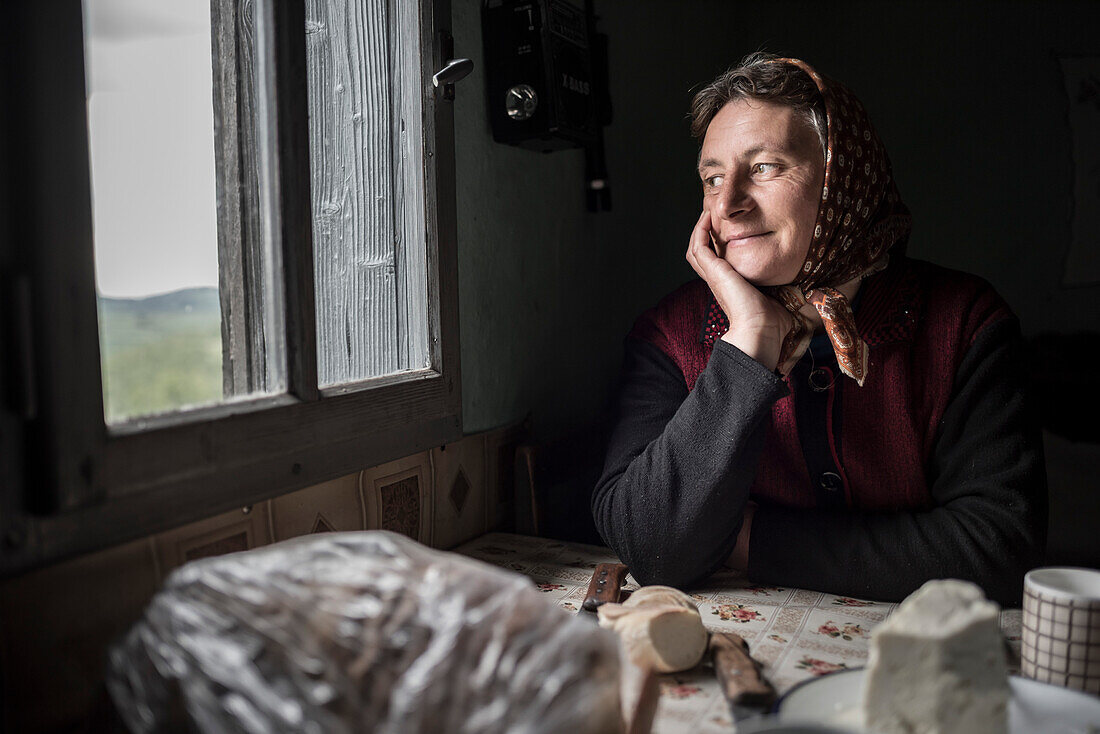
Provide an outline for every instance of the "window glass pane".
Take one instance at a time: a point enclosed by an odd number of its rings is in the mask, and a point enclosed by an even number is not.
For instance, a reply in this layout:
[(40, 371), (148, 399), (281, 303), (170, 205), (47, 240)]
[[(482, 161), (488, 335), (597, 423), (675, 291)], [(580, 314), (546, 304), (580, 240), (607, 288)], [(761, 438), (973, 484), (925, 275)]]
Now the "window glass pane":
[(227, 397), (270, 390), (266, 384), (253, 384), (245, 391), (231, 381), (233, 360), (246, 356), (230, 354), (226, 304), (231, 285), (241, 289), (240, 267), (224, 273), (219, 269), (219, 224), (212, 68), (210, 0), (177, 0), (153, 3), (136, 0), (84, 0), (86, 77), (97, 284), (106, 419), (111, 421), (220, 402)]
[(307, 0), (307, 53), (313, 229), (315, 265), (319, 384), (343, 383), (427, 366), (424, 270), (422, 216), (418, 198), (404, 195), (403, 174), (421, 170), (419, 107), (410, 107), (410, 101), (420, 104), (420, 79), (402, 76), (399, 57), (411, 57), (414, 68), (418, 65), (418, 44), (410, 41), (397, 50), (392, 36), (401, 38), (403, 17), (390, 17), (390, 7), (411, 7), (415, 18), (415, 3), (392, 4), (384, 0)]

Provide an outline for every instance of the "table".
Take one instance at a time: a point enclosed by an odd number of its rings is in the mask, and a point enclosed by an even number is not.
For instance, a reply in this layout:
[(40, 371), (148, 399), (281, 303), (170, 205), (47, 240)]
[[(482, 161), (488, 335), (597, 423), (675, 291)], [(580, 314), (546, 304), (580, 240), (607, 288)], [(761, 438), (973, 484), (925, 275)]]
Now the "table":
[[(764, 673), (781, 695), (802, 681), (837, 670), (865, 665), (868, 654), (870, 631), (898, 605), (801, 589), (754, 585), (738, 572), (731, 570), (716, 573), (702, 588), (689, 590), (709, 631), (733, 631), (748, 641), (752, 655), (764, 664)], [(598, 563), (619, 561), (609, 548), (503, 533), (490, 533), (456, 548), (456, 552), (529, 576), (539, 590), (564, 609), (575, 613), (584, 598), (592, 571)], [(734, 726), (709, 661), (688, 672), (660, 676), (660, 698), (653, 728), (654, 734), (734, 732)], [(1019, 656), (1021, 609), (1002, 610), (1000, 624), (1018, 661)], [(633, 577), (628, 577), (625, 589), (639, 588)]]

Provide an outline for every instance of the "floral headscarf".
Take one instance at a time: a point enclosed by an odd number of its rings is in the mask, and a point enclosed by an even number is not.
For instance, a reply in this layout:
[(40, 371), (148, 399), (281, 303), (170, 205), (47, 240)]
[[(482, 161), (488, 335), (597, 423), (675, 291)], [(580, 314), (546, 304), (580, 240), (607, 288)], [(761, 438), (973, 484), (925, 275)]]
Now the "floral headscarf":
[(800, 276), (793, 284), (778, 288), (777, 296), (794, 315), (796, 325), (785, 340), (779, 362), (781, 371), (787, 372), (807, 348), (812, 331), (798, 311), (808, 300), (820, 314), (842, 371), (862, 386), (868, 369), (868, 347), (858, 333), (849, 301), (834, 287), (856, 278), (863, 278), (887, 267), (890, 247), (904, 247), (911, 228), (911, 218), (893, 181), (890, 161), (860, 101), (846, 87), (817, 73), (810, 65), (798, 59), (780, 59), (776, 62), (794, 64), (809, 75), (824, 98), (828, 129), (825, 177), (815, 230)]
[[(911, 218), (893, 182), (890, 161), (859, 100), (846, 87), (817, 73), (810, 65), (798, 59), (782, 58), (772, 62), (796, 65), (812, 78), (823, 98), (827, 119), (826, 167), (820, 206), (809, 251), (799, 276), (792, 284), (764, 289), (783, 303), (794, 317), (794, 326), (785, 339), (779, 359), (779, 371), (787, 375), (808, 347), (813, 331), (799, 311), (807, 302), (813, 305), (821, 316), (842, 372), (863, 385), (868, 369), (868, 348), (858, 332), (849, 300), (836, 288), (848, 281), (868, 276), (887, 267), (891, 247), (897, 252), (903, 249), (911, 228)], [(723, 333), (729, 322), (707, 326), (707, 334)]]

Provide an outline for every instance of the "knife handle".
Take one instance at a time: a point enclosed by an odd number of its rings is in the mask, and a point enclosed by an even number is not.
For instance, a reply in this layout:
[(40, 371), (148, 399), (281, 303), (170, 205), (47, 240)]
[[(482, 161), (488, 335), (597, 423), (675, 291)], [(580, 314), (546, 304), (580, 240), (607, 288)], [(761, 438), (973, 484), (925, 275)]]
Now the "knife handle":
[(591, 578), (582, 606), (584, 610), (592, 612), (605, 603), (619, 601), (621, 587), (625, 580), (628, 570), (626, 565), (619, 563), (600, 563), (596, 567)]
[(715, 671), (723, 692), (730, 704), (757, 708), (770, 707), (776, 699), (776, 691), (761, 675), (761, 664), (750, 656), (747, 643), (737, 634), (714, 632), (711, 637), (710, 645)]

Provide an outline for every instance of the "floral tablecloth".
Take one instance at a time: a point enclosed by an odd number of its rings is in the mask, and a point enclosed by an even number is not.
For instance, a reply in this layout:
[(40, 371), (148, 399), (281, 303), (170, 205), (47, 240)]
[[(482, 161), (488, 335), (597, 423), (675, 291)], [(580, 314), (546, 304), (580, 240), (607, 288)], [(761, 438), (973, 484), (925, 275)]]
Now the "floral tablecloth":
[[(863, 666), (867, 660), (870, 631), (897, 605), (800, 589), (755, 585), (733, 570), (716, 574), (701, 588), (690, 590), (710, 631), (734, 631), (748, 642), (752, 655), (764, 664), (764, 673), (781, 695), (801, 681), (841, 669)], [(502, 533), (490, 533), (459, 547), (455, 551), (529, 576), (538, 588), (565, 610), (578, 611), (592, 572), (597, 563), (618, 561), (608, 548)], [(653, 729), (654, 734), (728, 732), (735, 730), (712, 669), (707, 661), (692, 671), (661, 676), (661, 696)], [(1021, 611), (1017, 609), (1001, 612), (1001, 625), (1018, 659)], [(628, 577), (625, 589), (638, 588), (634, 578)]]

